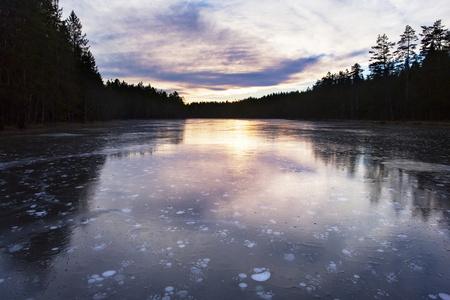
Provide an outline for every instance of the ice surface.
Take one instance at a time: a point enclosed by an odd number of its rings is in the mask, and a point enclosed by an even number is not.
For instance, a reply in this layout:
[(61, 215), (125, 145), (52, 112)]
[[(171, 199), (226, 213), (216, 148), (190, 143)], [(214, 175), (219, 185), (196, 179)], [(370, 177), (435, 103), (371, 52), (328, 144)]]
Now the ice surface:
[[(318, 298), (345, 299), (352, 294), (365, 299), (388, 298), (395, 294), (407, 298), (448, 299), (448, 247), (450, 235), (450, 187), (448, 130), (405, 129), (382, 126), (339, 123), (335, 124), (274, 120), (179, 120), (173, 121), (142, 121), (105, 123), (91, 130), (74, 130), (72, 137), (57, 138), (28, 134), (1, 138), (0, 167), (1, 251), (0, 284), (9, 286), (1, 292), (14, 299), (13, 291), (23, 291), (24, 298), (57, 299), (61, 298), (126, 299), (132, 295), (144, 299), (207, 299), (225, 295), (230, 299), (301, 299)], [(54, 135), (64, 137), (65, 132)]]
[(383, 164), (389, 167), (403, 169), (408, 171), (431, 172), (447, 171), (446, 172), (450, 171), (450, 166), (448, 165), (441, 164), (435, 163), (429, 163), (425, 162), (406, 159), (395, 159), (383, 162)]

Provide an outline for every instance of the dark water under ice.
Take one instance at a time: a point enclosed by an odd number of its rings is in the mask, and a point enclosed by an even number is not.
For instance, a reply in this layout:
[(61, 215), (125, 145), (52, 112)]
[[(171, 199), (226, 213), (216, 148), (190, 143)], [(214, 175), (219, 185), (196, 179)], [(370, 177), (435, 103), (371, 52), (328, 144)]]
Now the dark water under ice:
[(274, 120), (188, 120), (184, 121), (143, 121), (121, 122), (30, 132), (0, 133), (0, 299), (308, 299), (313, 297), (330, 299), (450, 299), (450, 132), (448, 128), (305, 122)]

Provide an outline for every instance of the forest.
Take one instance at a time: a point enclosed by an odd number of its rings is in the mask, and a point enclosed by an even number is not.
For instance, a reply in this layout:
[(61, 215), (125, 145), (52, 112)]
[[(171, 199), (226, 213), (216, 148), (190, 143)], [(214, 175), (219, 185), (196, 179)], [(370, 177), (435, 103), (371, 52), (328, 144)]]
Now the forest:
[(450, 121), (450, 31), (438, 20), (431, 26), (422, 26), (419, 35), (411, 26), (406, 26), (398, 41), (391, 42), (385, 34), (380, 34), (371, 48), (368, 75), (364, 77), (361, 65), (356, 63), (347, 70), (334, 73), (329, 72), (306, 91), (301, 91), (273, 94), (258, 98), (249, 98), (234, 102), (207, 102), (186, 104), (177, 92), (170, 93), (142, 83), (130, 84), (118, 79), (104, 81), (98, 69), (80, 20), (73, 10), (65, 21), (58, 0), (1, 0), (0, 8), (0, 128), (26, 128), (33, 125), (66, 122), (87, 122), (120, 119), (189, 118), (282, 118), (316, 120), (331, 119), (354, 120), (415, 120)]
[(57, 0), (1, 0), (0, 8), (0, 128), (10, 127), (25, 128), (33, 124), (41, 124), (61, 122), (79, 122), (102, 121), (116, 119), (145, 118), (167, 118), (180, 117), (184, 108), (183, 99), (175, 92), (170, 94), (141, 83), (136, 85), (117, 80), (104, 82), (89, 47), (89, 42), (82, 30), (82, 23), (73, 10), (66, 20), (62, 20), (62, 11)]
[(198, 117), (269, 118), (281, 118), (311, 120), (385, 120), (408, 121), (415, 120), (438, 121), (450, 121), (450, 33), (439, 19), (430, 26), (421, 26), (422, 31), (419, 35), (408, 24), (397, 42), (391, 42), (385, 34), (379, 34), (370, 50), (369, 73), (366, 77), (361, 65), (356, 63), (348, 69), (334, 73), (329, 72), (306, 91), (287, 92), (268, 95), (258, 98), (250, 98), (230, 103), (193, 103), (189, 105), (189, 113)]

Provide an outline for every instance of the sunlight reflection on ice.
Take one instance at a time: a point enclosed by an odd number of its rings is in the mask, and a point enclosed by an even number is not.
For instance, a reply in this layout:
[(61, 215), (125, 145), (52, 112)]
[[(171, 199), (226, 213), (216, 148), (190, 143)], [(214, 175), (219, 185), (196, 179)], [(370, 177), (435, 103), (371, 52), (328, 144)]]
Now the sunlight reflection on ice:
[[(262, 299), (323, 297), (344, 298), (349, 297), (381, 298), (397, 295), (444, 298), (449, 292), (446, 288), (450, 209), (448, 202), (449, 175), (445, 163), (426, 163), (394, 150), (365, 139), (380, 134), (375, 130), (307, 122), (240, 120), (188, 120), (140, 123), (133, 127), (123, 124), (107, 135), (103, 148), (86, 151), (75, 158), (60, 152), (58, 157), (65, 159), (53, 175), (48, 175), (51, 165), (41, 166), (42, 160), (23, 159), (22, 163), (3, 165), (11, 171), (0, 179), (2, 189), (10, 188), (11, 173), (16, 172), (21, 183), (32, 191), (24, 198), (23, 213), (33, 226), (13, 220), (5, 230), (11, 241), (3, 243), (7, 256), (31, 260), (29, 255), (48, 244), (37, 261), (43, 265), (48, 264), (57, 277), (24, 274), (24, 278), (39, 278), (50, 286), (41, 295), (51, 299), (59, 286), (67, 286), (61, 293), (69, 298), (80, 293), (94, 299), (127, 298), (131, 289), (139, 299), (258, 298)], [(97, 167), (85, 181), (74, 182), (72, 189), (61, 188), (73, 174), (89, 166), (84, 159), (91, 156), (100, 157)], [(0, 284), (11, 283), (13, 276), (3, 271)], [(411, 288), (432, 281), (434, 286), (428, 285), (419, 291)], [(41, 224), (43, 235), (36, 231), (35, 224)], [(8, 197), (24, 193), (13, 190)], [(75, 193), (77, 198), (67, 196)]]

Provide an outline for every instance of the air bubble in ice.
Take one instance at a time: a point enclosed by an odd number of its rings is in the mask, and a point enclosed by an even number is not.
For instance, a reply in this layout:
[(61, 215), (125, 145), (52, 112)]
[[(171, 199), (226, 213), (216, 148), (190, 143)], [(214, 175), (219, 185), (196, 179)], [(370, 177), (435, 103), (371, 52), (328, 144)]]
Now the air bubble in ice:
[(342, 252), (343, 254), (348, 256), (352, 256), (350, 251), (346, 249), (343, 249)]
[(185, 298), (188, 294), (189, 293), (185, 290), (180, 290), (182, 291), (178, 291), (176, 294), (181, 298)]
[(250, 248), (252, 248), (257, 244), (254, 242), (252, 242), (248, 240), (245, 240), (244, 243), (244, 245)]
[(165, 289), (166, 292), (172, 292), (174, 289), (174, 287), (172, 286), (167, 286)]
[(284, 260), (291, 261), (293, 261), (295, 259), (295, 255), (291, 253), (285, 253), (283, 256)]
[(108, 271), (107, 271), (103, 273), (102, 274), (103, 277), (109, 277), (114, 275), (115, 273), (116, 275), (116, 271), (114, 270), (110, 270)]
[(40, 217), (44, 216), (48, 213), (45, 211), (40, 211), (42, 212), (37, 212), (33, 213), (36, 215), (34, 216)]
[(13, 253), (19, 251), (24, 248), (25, 245), (23, 244), (17, 244), (12, 246), (8, 249), (10, 253)]
[(445, 293), (440, 293), (438, 294), (441, 299), (446, 300), (450, 300), (450, 295)]
[(256, 281), (261, 282), (267, 281), (270, 278), (271, 274), (269, 271), (265, 271), (261, 273), (258, 273), (251, 275), (251, 278)]

